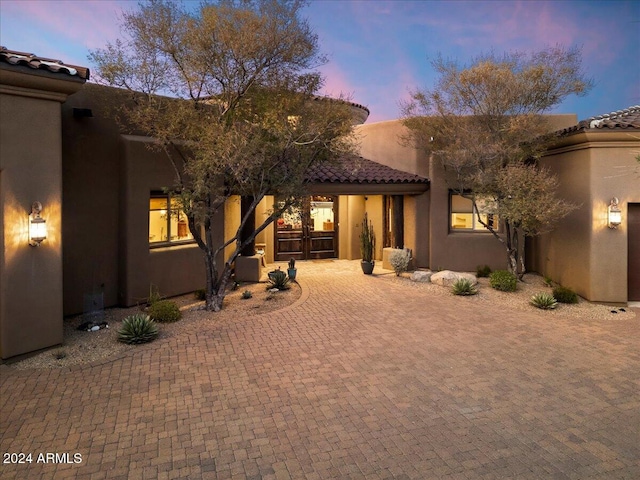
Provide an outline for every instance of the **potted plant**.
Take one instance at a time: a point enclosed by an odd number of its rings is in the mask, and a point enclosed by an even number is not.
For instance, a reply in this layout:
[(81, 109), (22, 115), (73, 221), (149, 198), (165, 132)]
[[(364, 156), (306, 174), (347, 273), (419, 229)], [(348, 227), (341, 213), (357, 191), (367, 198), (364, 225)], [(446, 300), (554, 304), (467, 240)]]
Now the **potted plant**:
[(360, 234), (360, 247), (362, 260), (361, 265), (364, 274), (372, 274), (375, 263), (373, 257), (375, 249), (375, 235), (373, 225), (368, 219), (367, 213), (365, 213), (362, 225), (362, 230)]
[(297, 270), (295, 267), (295, 258), (292, 257), (289, 261), (288, 264), (288, 268), (287, 272), (290, 279), (290, 280), (295, 281)]

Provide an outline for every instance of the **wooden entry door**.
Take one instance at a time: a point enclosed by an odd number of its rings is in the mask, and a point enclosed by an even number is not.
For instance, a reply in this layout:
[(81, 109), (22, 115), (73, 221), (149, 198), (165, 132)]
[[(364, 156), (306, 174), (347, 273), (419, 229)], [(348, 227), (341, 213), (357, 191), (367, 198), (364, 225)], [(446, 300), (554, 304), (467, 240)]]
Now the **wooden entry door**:
[(628, 203), (628, 253), (628, 301), (640, 301), (640, 203)]
[(337, 214), (338, 210), (337, 197), (317, 195), (305, 198), (300, 208), (285, 214), (276, 221), (275, 236), (275, 261), (287, 261), (292, 257), (298, 260), (336, 258), (338, 254)]

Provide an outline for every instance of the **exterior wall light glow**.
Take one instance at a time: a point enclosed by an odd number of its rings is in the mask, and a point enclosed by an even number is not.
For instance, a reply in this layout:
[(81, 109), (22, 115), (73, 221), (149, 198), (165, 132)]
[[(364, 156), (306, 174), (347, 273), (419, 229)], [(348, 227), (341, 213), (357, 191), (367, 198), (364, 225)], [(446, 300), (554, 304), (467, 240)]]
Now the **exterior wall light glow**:
[(32, 204), (32, 209), (29, 218), (29, 245), (38, 247), (42, 241), (46, 239), (47, 233), (46, 220), (41, 217), (42, 205), (39, 201)]
[(612, 229), (616, 229), (622, 222), (622, 213), (619, 207), (619, 202), (618, 198), (614, 197), (610, 200), (610, 204), (608, 207), (608, 227)]

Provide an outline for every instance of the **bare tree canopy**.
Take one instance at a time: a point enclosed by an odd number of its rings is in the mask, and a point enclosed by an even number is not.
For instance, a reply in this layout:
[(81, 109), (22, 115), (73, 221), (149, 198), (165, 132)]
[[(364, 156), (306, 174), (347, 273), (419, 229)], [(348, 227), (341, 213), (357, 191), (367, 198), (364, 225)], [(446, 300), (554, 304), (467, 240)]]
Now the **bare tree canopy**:
[[(570, 95), (585, 95), (592, 86), (592, 81), (586, 78), (582, 70), (580, 49), (557, 46), (533, 53), (512, 52), (499, 55), (492, 53), (480, 55), (465, 65), (438, 56), (431, 64), (439, 76), (435, 88), (411, 91), (411, 99), (402, 105), (403, 120), (410, 133), (406, 140), (429, 153), (433, 159), (442, 165), (447, 183), (452, 191), (472, 200), (479, 221), (505, 245), (509, 260), (509, 269), (522, 275), (524, 271), (524, 260), (518, 247), (518, 235), (537, 235), (551, 230), (554, 222), (565, 216), (576, 207), (556, 198), (557, 181), (550, 173), (537, 167), (536, 162), (553, 140), (550, 126), (545, 115)], [(500, 235), (482, 220), (477, 204), (482, 198), (485, 210), (498, 216), (505, 225), (505, 235)]]
[[(122, 28), (125, 38), (91, 53), (99, 77), (104, 83), (132, 91), (134, 101), (123, 107), (124, 116), (131, 125), (157, 140), (156, 147), (164, 151), (173, 164), (176, 174), (175, 192), (179, 194), (193, 236), (204, 253), (207, 275), (207, 309), (220, 310), (232, 271), (232, 263), (246, 244), (250, 242), (304, 192), (305, 174), (312, 166), (333, 160), (354, 150), (351, 109), (345, 102), (325, 100), (316, 96), (324, 78), (314, 69), (327, 61), (319, 50), (317, 37), (300, 14), (303, 2), (295, 0), (259, 0), (204, 2), (194, 12), (167, 0), (153, 0), (122, 16)], [(214, 245), (212, 219), (232, 195), (244, 195), (253, 200), (234, 237), (225, 240), (224, 245)], [(286, 199), (248, 236), (241, 233), (251, 214), (267, 194)], [(220, 269), (217, 258), (228, 244), (236, 248)]]

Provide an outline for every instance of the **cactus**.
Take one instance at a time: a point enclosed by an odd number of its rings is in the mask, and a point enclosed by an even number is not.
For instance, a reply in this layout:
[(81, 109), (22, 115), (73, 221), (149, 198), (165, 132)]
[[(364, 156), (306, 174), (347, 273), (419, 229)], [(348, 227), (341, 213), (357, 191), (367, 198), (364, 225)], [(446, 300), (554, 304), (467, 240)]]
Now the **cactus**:
[(375, 235), (373, 226), (372, 222), (368, 220), (368, 216), (366, 212), (362, 224), (362, 230), (360, 234), (360, 246), (362, 261), (372, 262), (375, 248)]

